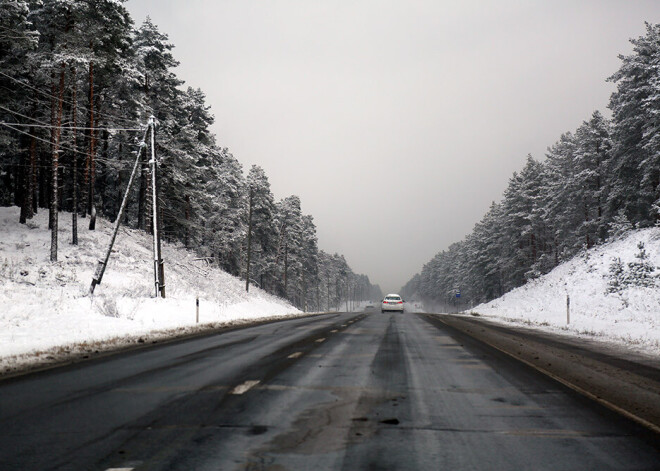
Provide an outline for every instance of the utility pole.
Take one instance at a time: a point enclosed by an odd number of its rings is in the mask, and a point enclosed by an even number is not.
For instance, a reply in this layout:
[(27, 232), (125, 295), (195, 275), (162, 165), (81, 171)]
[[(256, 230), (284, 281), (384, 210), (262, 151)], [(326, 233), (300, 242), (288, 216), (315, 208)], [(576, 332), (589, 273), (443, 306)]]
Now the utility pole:
[(155, 119), (152, 115), (149, 119), (149, 127), (151, 131), (151, 161), (150, 159), (152, 178), (152, 196), (153, 240), (154, 262), (155, 290), (155, 296), (165, 298), (165, 293), (164, 270), (163, 261), (161, 255), (161, 231), (159, 213), (158, 209), (157, 165), (155, 149)]
[(112, 250), (127, 203), (129, 194), (140, 162), (143, 154), (146, 149), (146, 139), (150, 126), (148, 126), (138, 151), (133, 169), (118, 213), (115, 222), (112, 236), (104, 258), (105, 259), (99, 260), (90, 288), (90, 295), (93, 294), (96, 285), (100, 284)]
[(249, 206), (248, 223), (247, 246), (247, 251), (246, 274), (246, 292), (249, 292), (250, 276), (251, 250), (252, 228), (253, 197), (253, 189), (254, 188), (250, 187), (249, 198)]

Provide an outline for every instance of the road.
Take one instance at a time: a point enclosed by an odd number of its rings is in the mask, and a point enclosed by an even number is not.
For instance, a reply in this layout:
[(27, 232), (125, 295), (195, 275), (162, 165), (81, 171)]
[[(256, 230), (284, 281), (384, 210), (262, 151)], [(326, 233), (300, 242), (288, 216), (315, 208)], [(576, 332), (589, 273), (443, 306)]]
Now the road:
[(660, 451), (656, 435), (473, 338), (418, 314), (371, 313), (327, 314), (272, 323), (120, 354), (0, 382), (0, 469), (5, 470), (163, 470), (301, 470), (305, 469), (386, 470), (513, 470), (660, 469)]

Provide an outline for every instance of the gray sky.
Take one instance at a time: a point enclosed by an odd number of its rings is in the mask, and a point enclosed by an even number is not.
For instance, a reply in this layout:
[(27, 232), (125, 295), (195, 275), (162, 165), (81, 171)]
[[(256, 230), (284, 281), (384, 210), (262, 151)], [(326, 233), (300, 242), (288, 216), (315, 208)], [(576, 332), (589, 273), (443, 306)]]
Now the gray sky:
[(175, 46), (174, 55), (182, 63), (176, 73), (190, 86), (202, 88), (216, 118), (214, 129), (220, 145), (229, 147), (247, 171), (253, 163), (266, 169), (276, 199), (295, 194), (301, 197), (304, 212), (314, 216), (321, 250), (343, 253), (354, 271), (366, 274), (386, 292), (396, 291), (434, 255), (470, 232), (494, 199), (499, 201), (513, 171), (521, 170), (528, 152), (539, 159), (564, 131), (572, 131), (596, 109), (604, 112), (614, 86), (604, 80), (619, 68), (618, 55), (633, 50), (627, 39), (645, 34), (644, 21), (660, 22), (660, 3), (656, 0), (441, 1), (331, 0), (227, 0), (129, 0), (126, 5), (138, 26), (148, 14)]

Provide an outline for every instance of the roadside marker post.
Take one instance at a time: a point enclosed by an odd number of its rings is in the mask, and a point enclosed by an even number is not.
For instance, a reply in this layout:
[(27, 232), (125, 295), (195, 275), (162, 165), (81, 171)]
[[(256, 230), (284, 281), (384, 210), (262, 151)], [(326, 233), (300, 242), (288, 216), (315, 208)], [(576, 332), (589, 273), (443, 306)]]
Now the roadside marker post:
[(199, 297), (196, 297), (196, 323), (199, 323)]
[(570, 297), (567, 293), (566, 301), (567, 319), (567, 325), (570, 324)]

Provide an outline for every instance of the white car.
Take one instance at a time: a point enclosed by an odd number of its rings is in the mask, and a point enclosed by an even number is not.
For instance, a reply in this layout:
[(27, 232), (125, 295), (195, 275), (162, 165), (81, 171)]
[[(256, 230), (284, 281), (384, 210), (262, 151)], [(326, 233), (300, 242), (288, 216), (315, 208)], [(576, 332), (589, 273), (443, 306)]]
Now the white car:
[(397, 294), (388, 294), (383, 300), (381, 304), (381, 312), (390, 311), (395, 311), (404, 312), (404, 300)]

